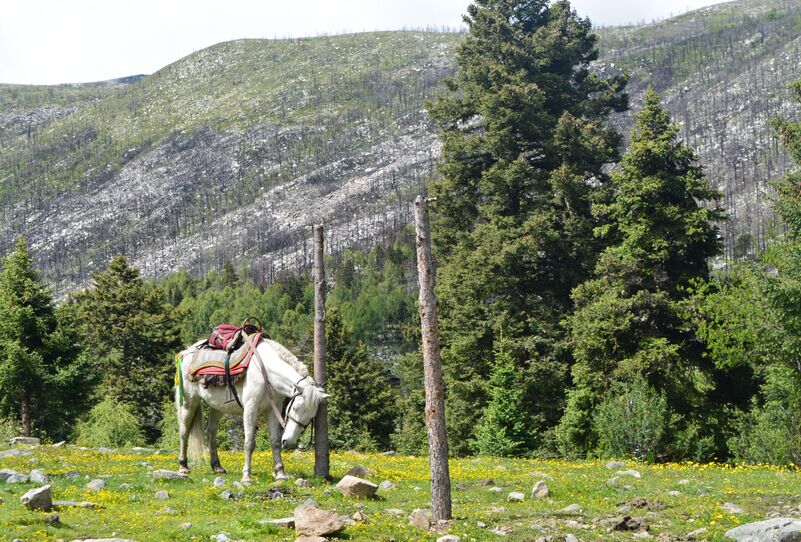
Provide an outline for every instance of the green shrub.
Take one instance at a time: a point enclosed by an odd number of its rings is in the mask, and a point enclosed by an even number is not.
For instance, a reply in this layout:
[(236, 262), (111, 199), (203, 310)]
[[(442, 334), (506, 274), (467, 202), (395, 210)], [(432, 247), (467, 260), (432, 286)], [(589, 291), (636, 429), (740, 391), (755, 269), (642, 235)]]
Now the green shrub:
[(0, 446), (5, 444), (12, 438), (21, 435), (21, 425), (16, 419), (9, 417), (0, 417)]
[(158, 426), (161, 433), (157, 445), (160, 449), (171, 450), (177, 449), (179, 445), (179, 430), (176, 407), (174, 402), (170, 401), (165, 401), (162, 405), (162, 416)]
[(119, 448), (143, 445), (145, 440), (134, 407), (126, 403), (118, 402), (111, 397), (107, 397), (93, 407), (86, 418), (78, 422), (75, 431), (75, 440), (77, 445), (89, 447), (112, 447)]
[(644, 378), (636, 377), (627, 383), (616, 383), (598, 407), (595, 423), (599, 439), (599, 448), (603, 455), (614, 457), (633, 457), (639, 460), (653, 460), (660, 455), (670, 424), (670, 415), (666, 398), (648, 385)]
[(555, 431), (556, 439), (559, 453), (566, 458), (575, 459), (586, 458), (588, 454), (596, 448), (597, 442), (597, 436), (593, 427), (594, 392), (587, 388), (576, 388), (568, 391), (567, 404), (561, 420)]

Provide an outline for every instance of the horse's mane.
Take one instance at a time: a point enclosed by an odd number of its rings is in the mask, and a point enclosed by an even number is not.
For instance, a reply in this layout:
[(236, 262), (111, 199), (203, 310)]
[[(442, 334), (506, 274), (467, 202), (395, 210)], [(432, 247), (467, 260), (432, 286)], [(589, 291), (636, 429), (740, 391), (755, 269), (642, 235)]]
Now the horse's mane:
[(271, 339), (265, 339), (262, 340), (271, 347), (275, 351), (279, 358), (290, 366), (303, 377), (309, 377), (309, 371), (305, 364), (304, 364), (292, 353), (285, 347), (279, 343)]

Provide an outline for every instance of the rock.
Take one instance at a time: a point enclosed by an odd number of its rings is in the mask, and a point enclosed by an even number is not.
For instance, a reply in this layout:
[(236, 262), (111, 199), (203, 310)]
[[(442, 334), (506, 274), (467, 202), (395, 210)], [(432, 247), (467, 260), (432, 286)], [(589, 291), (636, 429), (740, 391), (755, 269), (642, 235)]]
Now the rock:
[(55, 507), (63, 508), (67, 508), (71, 507), (92, 509), (96, 507), (96, 504), (91, 502), (85, 501), (58, 500), (57, 500), (52, 503)]
[(633, 518), (629, 516), (625, 516), (618, 522), (612, 526), (613, 530), (622, 531), (641, 532), (650, 530), (647, 523), (641, 519), (637, 518)]
[(558, 513), (565, 514), (570, 514), (577, 515), (582, 513), (583, 509), (579, 504), (574, 503), (558, 511)]
[(436, 542), (460, 542), (460, 538), (458, 536), (454, 535), (444, 535), (446, 536), (439, 537)]
[(430, 530), (433, 523), (433, 514), (431, 510), (425, 509), (414, 509), (410, 516), (409, 523), (414, 526), (427, 531)]
[(271, 496), (271, 500), (275, 500), (282, 499), (284, 496), (282, 492), (280, 491), (275, 491)]
[(518, 492), (510, 492), (508, 496), (508, 501), (511, 502), (523, 502), (525, 497), (524, 493)]
[(344, 495), (350, 497), (370, 497), (374, 495), (378, 488), (378, 486), (366, 480), (351, 475), (347, 475), (334, 486)]
[(229, 542), (230, 540), (229, 536), (225, 533), (219, 533), (214, 535), (213, 536), (212, 534), (211, 539), (216, 542)]
[(66, 443), (67, 442), (63, 440), (51, 445), (53, 446), (51, 447), (63, 447)]
[(56, 513), (49, 515), (46, 518), (47, 523), (50, 525), (54, 525), (58, 523), (59, 523), (60, 519), (59, 515)]
[(51, 482), (50, 477), (46, 475), (43, 471), (37, 469), (33, 469), (35, 470), (30, 471), (29, 476), (30, 481), (37, 484), (47, 484)]
[(673, 491), (670, 491), (666, 494), (672, 497), (676, 497), (681, 495), (681, 492), (676, 490), (671, 490)]
[(190, 522), (185, 522), (179, 527), (183, 530), (187, 530), (191, 528), (192, 527), (192, 523)]
[(392, 450), (388, 450), (390, 451), (383, 452), (382, 455), (390, 457), (396, 455), (396, 452)]
[(295, 480), (295, 485), (300, 488), (306, 488), (310, 487), (310, 485), (307, 480), (300, 478), (299, 478)]
[(297, 536), (326, 536), (337, 533), (343, 530), (345, 526), (339, 515), (335, 512), (320, 509), (309, 505), (304, 504), (295, 508), (293, 515), (295, 526), (295, 531)]
[(152, 475), (155, 480), (188, 480), (189, 476), (186, 474), (167, 470), (159, 469), (153, 471)]
[(97, 492), (106, 487), (106, 482), (102, 479), (95, 479), (87, 483), (85, 487), (93, 491)]
[(396, 488), (397, 486), (393, 483), (391, 481), (385, 480), (380, 483), (378, 487), (382, 490), (385, 491), (392, 490)]
[(122, 483), (124, 484), (120, 484), (119, 489), (124, 490), (128, 490), (133, 488), (133, 485), (126, 483)]
[(0, 470), (0, 481), (7, 481), (9, 477), (16, 476), (24, 476), (23, 474), (13, 470), (9, 470), (5, 469), (4, 470)]
[(136, 446), (138, 447), (132, 447), (131, 450), (132, 451), (136, 453), (142, 453), (151, 452), (152, 450), (148, 448), (140, 447)]
[(763, 521), (751, 523), (739, 526), (726, 532), (725, 536), (738, 542), (796, 542), (801, 540), (801, 520), (789, 518), (781, 517)]
[(170, 498), (169, 492), (165, 490), (161, 490), (157, 492), (154, 495), (156, 499), (162, 500), (166, 500)]
[(16, 457), (29, 456), (33, 454), (29, 451), (16, 449), (7, 450), (0, 453), (0, 458), (12, 457)]
[(232, 498), (232, 493), (230, 490), (226, 490), (221, 493), (220, 494), (220, 498), (224, 500), (231, 500)]
[(295, 539), (295, 542), (327, 542), (327, 539), (325, 537), (315, 536), (300, 536)]
[(630, 476), (639, 479), (641, 478), (641, 474), (636, 470), (625, 470), (623, 471), (619, 471), (615, 472), (616, 477), (617, 476)]
[(389, 508), (384, 510), (384, 512), (395, 516), (403, 516), (406, 514), (404, 510), (392, 508)]
[(460, 491), (467, 490), (469, 487), (469, 485), (463, 482), (459, 482), (455, 484), (455, 489)]
[(687, 534), (687, 540), (693, 541), (698, 539), (701, 535), (708, 533), (708, 529), (706, 528), (699, 528), (701, 529), (694, 530)]
[(34, 437), (14, 437), (8, 441), (10, 446), (14, 446), (22, 444), (23, 445), (40, 445), (42, 441), (38, 438)]
[(414, 488), (413, 486), (413, 491), (421, 491), (423, 490), (419, 487), (415, 486)]
[(370, 469), (366, 467), (362, 466), (354, 466), (348, 471), (347, 471), (346, 475), (355, 476), (353, 477), (363, 478), (373, 476), (374, 472)]
[(565, 534), (565, 542), (579, 542), (579, 540), (575, 535), (571, 534), (567, 534), (566, 536)]
[(51, 488), (49, 484), (41, 487), (31, 489), (22, 496), (20, 500), (23, 505), (32, 510), (41, 510), (48, 511), (53, 507)]
[(638, 497), (629, 501), (621, 501), (617, 503), (618, 506), (627, 507), (628, 511), (633, 508), (647, 509), (652, 510), (663, 510), (667, 507), (664, 503), (658, 500), (650, 501), (646, 499)]
[(539, 478), (551, 480), (553, 479), (553, 477), (547, 474), (538, 471), (534, 471), (529, 473), (529, 476)]
[(550, 492), (548, 486), (543, 480), (539, 480), (534, 486), (531, 492), (531, 498), (545, 498), (549, 497)]
[(511, 528), (510, 528), (506, 526), (498, 526), (496, 527), (490, 531), (494, 534), (501, 536), (505, 536), (509, 534), (511, 532)]
[(113, 450), (109, 448), (105, 447), (101, 447), (97, 449), (97, 451), (98, 453), (107, 454), (113, 453)]
[(319, 508), (319, 504), (312, 498), (309, 498), (304, 501), (303, 505), (308, 506)]
[(365, 514), (361, 511), (357, 511), (352, 517), (353, 520), (357, 522), (366, 522), (367, 518)]
[(492, 486), (496, 485), (494, 479), (488, 478), (484, 479), (482, 479), (478, 481), (478, 485), (481, 486), (486, 487)]
[(321, 493), (321, 496), (329, 496), (333, 495), (333, 492), (330, 490), (326, 490)]
[(244, 487), (241, 482), (237, 481), (233, 481), (231, 486), (240, 491), (244, 491)]
[(611, 478), (606, 481), (606, 484), (609, 485), (615, 486), (618, 482), (619, 481), (619, 477), (617, 476)]
[(66, 476), (64, 477), (71, 479), (79, 478), (81, 475), (79, 472), (75, 471), (69, 471), (63, 475)]
[(258, 522), (262, 525), (271, 525), (277, 527), (286, 528), (290, 528), (294, 529), (295, 525), (294, 517), (286, 517), (284, 518), (275, 519), (267, 520), (261, 520)]
[(476, 523), (477, 527), (482, 528), (486, 528), (487, 526), (487, 524), (481, 521), (477, 521)]
[(686, 479), (683, 479), (676, 482), (680, 485), (687, 485), (691, 482), (690, 481)]
[(626, 467), (626, 464), (622, 462), (616, 461), (611, 461), (606, 464), (606, 468), (609, 470), (622, 469)]
[(13, 474), (6, 478), (6, 484), (28, 483), (28, 476), (20, 474)]
[(500, 487), (496, 486), (492, 487), (488, 490), (488, 491), (496, 493), (500, 493), (504, 490)]
[(214, 479), (213, 484), (214, 487), (223, 487), (226, 483), (225, 479), (223, 479), (223, 478), (219, 476)]
[[(723, 503), (723, 508), (726, 513), (735, 515), (744, 514), (745, 512), (743, 509), (735, 504), (728, 502)], [(801, 536), (799, 538), (801, 541)]]
[(179, 514), (177, 510), (169, 506), (164, 506), (159, 512), (160, 514), (169, 515), (174, 515)]
[(76, 539), (71, 542), (137, 542), (133, 539), (113, 538), (96, 538), (98, 539), (91, 538), (93, 539)]

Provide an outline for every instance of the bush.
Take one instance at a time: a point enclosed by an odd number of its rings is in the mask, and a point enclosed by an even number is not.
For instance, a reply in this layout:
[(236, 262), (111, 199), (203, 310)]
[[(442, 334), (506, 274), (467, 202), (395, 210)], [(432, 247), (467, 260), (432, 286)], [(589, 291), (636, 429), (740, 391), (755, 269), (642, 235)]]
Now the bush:
[(597, 444), (597, 437), (593, 428), (594, 392), (587, 388), (576, 388), (568, 391), (567, 404), (562, 418), (555, 431), (558, 450), (562, 456), (572, 459), (586, 458), (589, 453), (595, 449)]
[(728, 440), (729, 450), (734, 459), (743, 462), (801, 466), (801, 419), (797, 416), (801, 403), (797, 382), (792, 370), (781, 366), (773, 366), (768, 369), (762, 389), (763, 403), (755, 401), (750, 411), (737, 413), (734, 424), (735, 433)]
[(75, 440), (78, 445), (89, 447), (111, 447), (120, 448), (144, 445), (144, 436), (134, 407), (126, 403), (118, 402), (111, 397), (107, 397), (93, 407), (86, 418), (78, 422), (75, 431)]
[(172, 401), (165, 401), (162, 405), (162, 416), (158, 426), (161, 433), (156, 445), (161, 449), (170, 450), (174, 450), (178, 448), (180, 439), (179, 436), (179, 428), (175, 403)]
[(660, 455), (670, 424), (670, 415), (665, 395), (659, 393), (648, 385), (644, 378), (636, 377), (627, 383), (615, 383), (609, 393), (598, 407), (595, 424), (599, 439), (599, 448), (604, 455), (615, 457), (633, 457), (639, 460), (653, 460)]
[(21, 435), (21, 425), (17, 420), (10, 417), (0, 417), (0, 446), (5, 444), (12, 438)]

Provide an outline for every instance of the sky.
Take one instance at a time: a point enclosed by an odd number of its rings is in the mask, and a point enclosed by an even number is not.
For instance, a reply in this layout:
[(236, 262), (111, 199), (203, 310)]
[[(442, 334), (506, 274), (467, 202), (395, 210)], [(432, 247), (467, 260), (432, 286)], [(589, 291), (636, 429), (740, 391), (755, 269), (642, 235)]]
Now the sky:
[[(132, 2), (120, 0), (11, 0), (4, 3), (0, 19), (0, 83), (35, 84), (53, 84), (96, 81), (143, 73), (149, 74), (193, 52), (223, 41), (242, 38), (296, 37), (378, 30), (435, 27), (459, 28), (470, 0), (139, 0)], [(573, 0), (572, 4), (581, 15), (590, 17), (595, 24), (605, 26), (663, 19), (722, 0)]]

